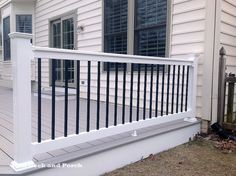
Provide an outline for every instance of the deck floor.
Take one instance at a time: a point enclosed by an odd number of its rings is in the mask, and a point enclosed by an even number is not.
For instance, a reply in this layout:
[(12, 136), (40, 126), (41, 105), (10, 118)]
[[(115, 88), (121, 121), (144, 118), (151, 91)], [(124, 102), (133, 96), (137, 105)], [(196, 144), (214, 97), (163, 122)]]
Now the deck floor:
[[(12, 89), (2, 88), (1, 86), (0, 91), (0, 166), (8, 166), (13, 159), (13, 147), (14, 143), (13, 138), (13, 100)], [(89, 147), (94, 146), (108, 142), (123, 137), (128, 134), (121, 134), (113, 137), (99, 140), (62, 149), (34, 156), (34, 161), (38, 162), (66, 154), (84, 149)], [(50, 139), (51, 135), (51, 100), (43, 98), (42, 101), (42, 140)], [(64, 132), (64, 101), (59, 99), (56, 103), (56, 137), (63, 136)], [(68, 134), (75, 134), (76, 124), (76, 100), (69, 100), (68, 123)], [(37, 98), (32, 93), (32, 140), (33, 142), (37, 140)], [(87, 102), (85, 99), (81, 99), (80, 104), (80, 132), (86, 131), (87, 121)], [(96, 101), (91, 101), (91, 111), (90, 130), (96, 129), (97, 105)], [(105, 127), (105, 102), (101, 102), (100, 105), (101, 109), (100, 122), (100, 127)], [(114, 122), (114, 105), (110, 102), (109, 121), (109, 125), (112, 125)], [(121, 122), (122, 107), (119, 105), (117, 110), (118, 112), (118, 124), (122, 123)], [(126, 123), (129, 119), (129, 106), (126, 106)], [(133, 119), (137, 118), (136, 117), (136, 108), (133, 109)], [(142, 117), (144, 111), (140, 110), (140, 120)], [(148, 110), (145, 115), (148, 116)]]

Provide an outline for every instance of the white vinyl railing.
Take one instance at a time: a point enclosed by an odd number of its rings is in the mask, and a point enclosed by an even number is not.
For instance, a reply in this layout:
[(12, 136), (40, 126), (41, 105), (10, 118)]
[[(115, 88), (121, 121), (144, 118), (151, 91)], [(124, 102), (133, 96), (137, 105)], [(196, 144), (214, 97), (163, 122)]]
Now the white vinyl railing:
[[(30, 34), (14, 33), (10, 34), (12, 46), (11, 50), (13, 65), (13, 88), (14, 104), (13, 108), (14, 114), (14, 160), (11, 165), (17, 172), (35, 166), (32, 160), (34, 155), (50, 151), (83, 143), (121, 133), (131, 131), (150, 126), (168, 122), (179, 119), (184, 119), (189, 118), (191, 122), (196, 116), (196, 98), (197, 76), (197, 60), (194, 56), (187, 59), (168, 58), (152, 57), (127, 55), (111, 54), (96, 52), (81, 51), (32, 46), (29, 40), (33, 37)], [(146, 65), (144, 75), (151, 74), (151, 79), (153, 78), (153, 67), (147, 71), (147, 67), (150, 65), (155, 66), (166, 66), (167, 72), (162, 69), (163, 73), (162, 88), (167, 84), (167, 93), (162, 90), (161, 101), (161, 115), (159, 115), (158, 107), (154, 117), (152, 114), (152, 105), (150, 105), (151, 111), (149, 118), (145, 118), (145, 113), (143, 119), (134, 119), (131, 117), (130, 121), (126, 121), (120, 124), (116, 122), (113, 126), (108, 124), (104, 127), (99, 127), (96, 129), (91, 129), (87, 125), (87, 131), (68, 135), (67, 134), (58, 138), (35, 142), (32, 143), (31, 138), (31, 120), (32, 116), (31, 109), (31, 60), (36, 59), (42, 59), (51, 60), (49, 59), (54, 59), (61, 60), (86, 61), (89, 62), (101, 63), (99, 62)], [(169, 90), (171, 86), (180, 86), (180, 72), (175, 78), (175, 73), (178, 67), (187, 68), (187, 73), (185, 79), (183, 77), (182, 91), (184, 85), (186, 85), (185, 108), (181, 107), (182, 110), (178, 111), (178, 104), (174, 106), (176, 96), (176, 92), (171, 94)], [(169, 106), (169, 102), (166, 103), (166, 108), (170, 107), (164, 115), (163, 112), (164, 102), (163, 98), (165, 93), (167, 97), (167, 101), (172, 98), (172, 105)], [(183, 105), (183, 90), (179, 100), (182, 101), (182, 107)], [(132, 71), (131, 74), (131, 90), (133, 90)], [(90, 101), (90, 89), (88, 89), (87, 95)], [(143, 81), (151, 85), (152, 85), (152, 80), (151, 83), (147, 79)], [(173, 71), (173, 76), (170, 76), (170, 67)], [(159, 71), (155, 71), (156, 75), (159, 79)], [(118, 74), (124, 74), (125, 78), (126, 74), (122, 72), (115, 72)], [(165, 74), (167, 74), (167, 83), (165, 83)], [(90, 69), (88, 69), (88, 81), (89, 79)], [(90, 115), (88, 112), (87, 119), (89, 120)], [(109, 93), (108, 96), (108, 103), (109, 105)], [(144, 102), (143, 109), (145, 106), (145, 100)], [(172, 91), (176, 91), (174, 87)], [(154, 97), (152, 101), (156, 101)], [(177, 108), (177, 112), (173, 110)], [(125, 94), (127, 98), (129, 95)], [(176, 89), (180, 91), (177, 87)], [(132, 105), (132, 100), (130, 106)]]

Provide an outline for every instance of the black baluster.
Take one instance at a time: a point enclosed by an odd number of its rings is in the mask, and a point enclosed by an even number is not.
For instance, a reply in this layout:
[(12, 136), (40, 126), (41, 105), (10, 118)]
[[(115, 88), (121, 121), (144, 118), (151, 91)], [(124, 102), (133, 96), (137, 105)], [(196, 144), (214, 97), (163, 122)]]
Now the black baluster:
[(184, 93), (184, 89), (185, 75), (185, 66), (181, 67), (183, 68), (182, 71), (182, 85), (181, 89), (182, 87), (181, 94), (181, 112), (183, 112), (183, 103)]
[(118, 125), (117, 124), (117, 108), (118, 94), (118, 63), (115, 63), (115, 96), (114, 111), (114, 126)]
[(169, 95), (170, 89), (169, 91), (170, 87), (170, 71), (171, 67), (172, 66), (168, 65), (168, 69), (167, 82), (167, 93), (166, 108), (166, 115), (170, 114), (169, 113)]
[(175, 91), (175, 71), (176, 67), (174, 64), (173, 68), (173, 72), (172, 83), (172, 99), (171, 110), (171, 114), (175, 113), (174, 112), (174, 99), (175, 95), (174, 97)]
[(143, 119), (146, 119), (146, 91), (147, 77), (147, 64), (145, 64), (144, 69), (145, 69), (144, 72), (144, 95), (143, 100), (144, 98), (143, 105)]
[(51, 138), (52, 140), (55, 139), (55, 89), (56, 73), (55, 71), (56, 67), (55, 69), (56, 65), (56, 60), (54, 59), (52, 59), (52, 81), (51, 79), (52, 83), (52, 114), (51, 129)]
[(87, 90), (87, 132), (91, 131), (90, 130), (90, 90), (91, 86), (90, 88), (91, 80), (91, 61), (88, 61), (88, 72), (87, 79), (88, 83)]
[(176, 107), (176, 113), (178, 113), (179, 109), (179, 93), (180, 79), (180, 64), (178, 67), (177, 83), (177, 94)]
[(77, 73), (76, 72), (77, 76), (77, 80), (76, 93), (76, 134), (79, 134), (79, 128), (80, 112), (80, 61), (77, 61), (77, 71), (76, 69)]
[(134, 65), (132, 63), (131, 66), (131, 73), (130, 88), (130, 117), (129, 121), (132, 122), (132, 115), (133, 101), (133, 77), (134, 67), (133, 69)]
[(42, 121), (41, 116), (41, 58), (38, 58), (38, 141), (40, 144), (41, 140), (41, 119)]
[(106, 91), (106, 95), (107, 93), (106, 98), (106, 123), (105, 121), (106, 124), (107, 129), (109, 125), (109, 90), (110, 82), (109, 84), (110, 80), (110, 63), (109, 62), (105, 63), (107, 64), (107, 78)]
[(64, 106), (65, 110), (64, 108), (64, 137), (67, 137), (68, 125), (68, 78), (69, 74), (68, 73), (69, 62), (67, 59), (65, 62), (65, 70), (64, 74), (65, 80), (65, 99), (64, 104), (65, 102)]
[(123, 73), (123, 95), (122, 102), (123, 100), (122, 105), (122, 124), (126, 123), (125, 122), (125, 102), (126, 96), (125, 98), (126, 94), (126, 70), (127, 66), (125, 62), (123, 65), (124, 72)]
[(164, 104), (164, 94), (165, 80), (165, 65), (163, 65), (162, 70), (163, 68), (162, 73), (162, 85), (161, 100), (161, 116), (163, 116)]
[(100, 124), (99, 126), (100, 122), (100, 79), (101, 69), (100, 71), (101, 67), (100, 62), (98, 62), (97, 71), (97, 124), (96, 129), (99, 130)]
[(138, 78), (137, 83), (137, 110), (136, 114), (137, 112), (136, 119), (138, 122), (139, 120), (139, 111), (140, 107), (139, 109), (140, 105), (140, 76), (141, 66), (142, 65), (138, 64), (138, 76), (137, 80)]

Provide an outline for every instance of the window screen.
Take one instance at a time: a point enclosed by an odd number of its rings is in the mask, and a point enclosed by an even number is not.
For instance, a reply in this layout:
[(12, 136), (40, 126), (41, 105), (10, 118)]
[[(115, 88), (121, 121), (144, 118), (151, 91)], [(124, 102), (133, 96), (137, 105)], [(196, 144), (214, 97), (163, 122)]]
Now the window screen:
[(16, 15), (16, 32), (28, 33), (32, 33), (32, 15)]
[(11, 45), (10, 42), (10, 37), (8, 35), (10, 32), (10, 17), (7, 17), (3, 19), (3, 40), (4, 56), (4, 61), (10, 60), (11, 57), (10, 48), (11, 50), (10, 45)]

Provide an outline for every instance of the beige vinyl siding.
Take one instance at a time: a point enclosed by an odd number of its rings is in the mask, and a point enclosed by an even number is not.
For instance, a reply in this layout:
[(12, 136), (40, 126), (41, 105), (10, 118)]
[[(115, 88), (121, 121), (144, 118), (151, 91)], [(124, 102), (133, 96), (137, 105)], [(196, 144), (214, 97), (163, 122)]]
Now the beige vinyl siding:
[(206, 0), (172, 0), (172, 11), (171, 42), (170, 57), (187, 57), (191, 54), (196, 54), (200, 56), (199, 60), (198, 81), (197, 104), (197, 116), (202, 118), (202, 111), (203, 107), (202, 103), (203, 99), (202, 100), (203, 84), (203, 73), (204, 55), (205, 35), (206, 25), (205, 27), (206, 19)]
[(236, 73), (236, 1), (232, 0), (222, 0), (221, 19), (220, 41), (220, 44), (225, 47), (227, 56), (226, 65), (227, 63), (227, 72), (229, 72)]

